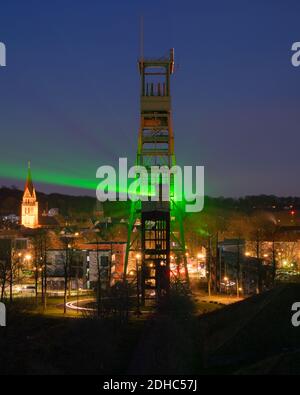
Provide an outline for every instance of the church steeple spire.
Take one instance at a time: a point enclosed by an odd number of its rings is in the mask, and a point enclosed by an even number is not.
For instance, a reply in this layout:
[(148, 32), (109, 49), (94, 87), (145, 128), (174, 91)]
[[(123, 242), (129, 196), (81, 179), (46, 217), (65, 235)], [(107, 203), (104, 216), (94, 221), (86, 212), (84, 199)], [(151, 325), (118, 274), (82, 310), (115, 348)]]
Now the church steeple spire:
[(25, 190), (25, 192), (27, 188), (32, 196), (33, 194), (34, 188), (33, 186), (31, 173), (30, 162), (29, 160), (28, 162), (27, 179), (26, 178)]
[(38, 227), (38, 203), (36, 197), (35, 189), (33, 185), (31, 172), (30, 161), (28, 163), (27, 175), (23, 197), (22, 206), (22, 225), (27, 227), (34, 228)]

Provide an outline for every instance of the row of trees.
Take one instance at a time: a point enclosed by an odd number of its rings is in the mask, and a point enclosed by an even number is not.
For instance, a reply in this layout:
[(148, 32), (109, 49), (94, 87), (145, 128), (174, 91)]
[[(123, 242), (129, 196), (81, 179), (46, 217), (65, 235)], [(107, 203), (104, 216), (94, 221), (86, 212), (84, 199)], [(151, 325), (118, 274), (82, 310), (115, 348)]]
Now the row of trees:
[[(236, 270), (237, 276), (236, 280), (237, 288), (237, 295), (239, 292), (239, 284), (242, 255), (241, 247), (242, 241), (247, 240), (247, 246), (251, 246), (249, 255), (253, 257), (257, 258), (257, 262), (262, 262), (263, 258), (272, 268), (272, 276), (273, 282), (275, 281), (278, 257), (277, 251), (279, 243), (283, 237), (279, 227), (274, 216), (268, 212), (257, 212), (254, 214), (249, 214), (239, 213), (222, 209), (210, 209), (186, 218), (185, 224), (187, 245), (193, 256), (197, 256), (197, 249), (202, 245), (206, 247), (207, 253), (208, 283), (208, 292), (211, 293), (211, 273), (217, 272), (217, 266), (219, 258), (219, 242), (225, 239), (236, 239)], [(260, 275), (258, 290), (262, 289), (261, 277)], [(268, 244), (269, 253), (265, 254), (265, 244)], [(262, 273), (261, 267), (258, 267), (258, 272)], [(215, 291), (217, 286), (215, 281), (214, 285)], [(268, 254), (268, 260), (264, 258)]]
[(71, 293), (71, 287), (72, 279), (76, 279), (76, 286), (79, 290), (79, 279), (83, 273), (83, 257), (78, 244), (81, 242), (91, 242), (96, 244), (97, 268), (97, 281), (95, 286), (97, 307), (97, 315), (101, 316), (103, 308), (102, 286), (103, 280), (103, 268), (101, 265), (100, 243), (117, 238), (122, 238), (124, 231), (126, 227), (98, 221), (91, 224), (90, 228), (80, 231), (76, 225), (68, 225), (54, 229), (48, 229), (42, 228), (26, 231), (27, 235), (31, 241), (31, 246), (29, 251), (16, 253), (14, 251), (21, 251), (15, 249), (14, 242), (8, 238), (6, 239), (0, 239), (4, 242), (0, 245), (0, 293), (1, 300), (6, 299), (13, 300), (13, 286), (21, 283), (26, 278), (27, 284), (29, 276), (34, 282), (36, 305), (40, 301), (44, 309), (47, 309), (47, 299), (49, 283), (49, 273), (53, 274), (54, 267), (49, 262), (49, 249), (60, 250), (60, 269), (57, 277), (62, 276), (63, 284), (64, 313), (66, 313), (68, 297)]
[[(238, 293), (241, 264), (241, 258), (240, 241), (246, 239), (252, 243), (252, 255), (261, 260), (263, 253), (263, 244), (267, 239), (271, 245), (270, 262), (273, 268), (273, 280), (275, 280), (277, 264), (276, 243), (281, 238), (275, 218), (269, 213), (260, 212), (253, 215), (239, 214), (234, 211), (214, 208), (185, 217), (185, 229), (188, 248), (192, 255), (197, 256), (199, 246), (204, 245), (207, 250), (207, 264), (209, 277), (208, 286), (208, 292), (212, 291), (211, 287), (217, 288), (216, 280), (212, 286), (212, 273), (217, 271), (219, 248), (218, 250), (219, 241), (225, 238), (237, 239), (236, 267), (237, 271), (237, 291)], [(66, 312), (66, 305), (71, 286), (71, 279), (75, 276), (78, 281), (79, 273), (79, 265), (76, 261), (76, 253), (77, 243), (84, 238), (96, 244), (97, 262), (97, 277), (96, 288), (97, 314), (100, 315), (103, 304), (102, 289), (102, 271), (99, 252), (99, 242), (123, 238), (127, 227), (123, 225), (112, 226), (107, 223), (94, 222), (84, 233), (79, 233), (77, 226), (67, 226), (55, 230), (39, 229), (33, 230), (31, 234), (32, 244), (32, 268), (34, 275), (36, 302), (40, 294), (42, 306), (47, 309), (47, 298), (49, 267), (47, 255), (49, 248), (61, 249), (62, 253), (64, 292), (64, 312)], [(1, 300), (9, 288), (9, 297), (12, 301), (13, 294), (12, 290), (14, 282), (20, 281), (21, 265), (28, 262), (21, 261), (20, 257), (11, 255), (8, 247), (5, 258), (5, 251), (1, 253), (0, 270)]]

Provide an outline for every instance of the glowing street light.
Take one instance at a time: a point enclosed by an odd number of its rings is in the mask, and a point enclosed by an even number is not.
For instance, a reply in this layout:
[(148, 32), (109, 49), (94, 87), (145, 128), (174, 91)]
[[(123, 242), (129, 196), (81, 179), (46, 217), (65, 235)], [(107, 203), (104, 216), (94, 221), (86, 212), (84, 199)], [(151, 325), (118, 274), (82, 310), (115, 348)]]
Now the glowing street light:
[(136, 259), (136, 286), (137, 300), (136, 315), (139, 316), (143, 313), (141, 311), (140, 308), (140, 280), (139, 263), (139, 259), (141, 258), (141, 254), (139, 253), (137, 253), (135, 257)]
[(223, 279), (225, 283), (224, 285), (224, 289), (227, 295), (229, 288), (229, 278), (226, 276), (225, 275)]

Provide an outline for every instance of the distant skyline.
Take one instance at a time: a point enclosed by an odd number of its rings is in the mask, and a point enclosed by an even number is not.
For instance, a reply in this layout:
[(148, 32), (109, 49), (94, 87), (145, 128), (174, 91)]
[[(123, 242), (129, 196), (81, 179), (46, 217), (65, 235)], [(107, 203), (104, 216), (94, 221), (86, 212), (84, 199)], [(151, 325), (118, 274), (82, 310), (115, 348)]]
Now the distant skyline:
[[(174, 46), (176, 69), (172, 82), (173, 118), (176, 157), (179, 165), (205, 165), (206, 194), (213, 196), (226, 196), (235, 197), (260, 194), (272, 194), (280, 196), (300, 196), (300, 161), (299, 148), (300, 69), (291, 65), (291, 43), (300, 40), (299, 22), (300, 4), (297, 0), (280, 1), (274, 0), (185, 1), (113, 1), (108, 2), (56, 0), (50, 2), (11, 0), (1, 2), (0, 25), (0, 42), (5, 43), (7, 50), (7, 67), (0, 67), (0, 185), (24, 187), (28, 159), (31, 163), (33, 180), (37, 190), (82, 195), (95, 195), (95, 191), (86, 188), (90, 181), (94, 181), (97, 168), (102, 165), (115, 165), (120, 157), (126, 156), (133, 165), (135, 159), (139, 122), (139, 76), (137, 67), (140, 15), (144, 16), (144, 56), (161, 56)], [(83, 186), (74, 189), (72, 185)]]

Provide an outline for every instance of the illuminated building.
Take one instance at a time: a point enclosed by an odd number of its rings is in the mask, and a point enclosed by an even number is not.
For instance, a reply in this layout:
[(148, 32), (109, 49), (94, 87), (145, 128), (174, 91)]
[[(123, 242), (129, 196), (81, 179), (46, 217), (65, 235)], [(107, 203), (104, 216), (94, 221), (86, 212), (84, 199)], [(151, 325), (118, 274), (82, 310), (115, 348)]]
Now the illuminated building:
[(31, 228), (36, 228), (39, 226), (38, 215), (38, 204), (35, 189), (32, 182), (30, 163), (28, 163), (28, 172), (24, 192), (22, 201), (21, 216), (21, 224), (26, 227)]

